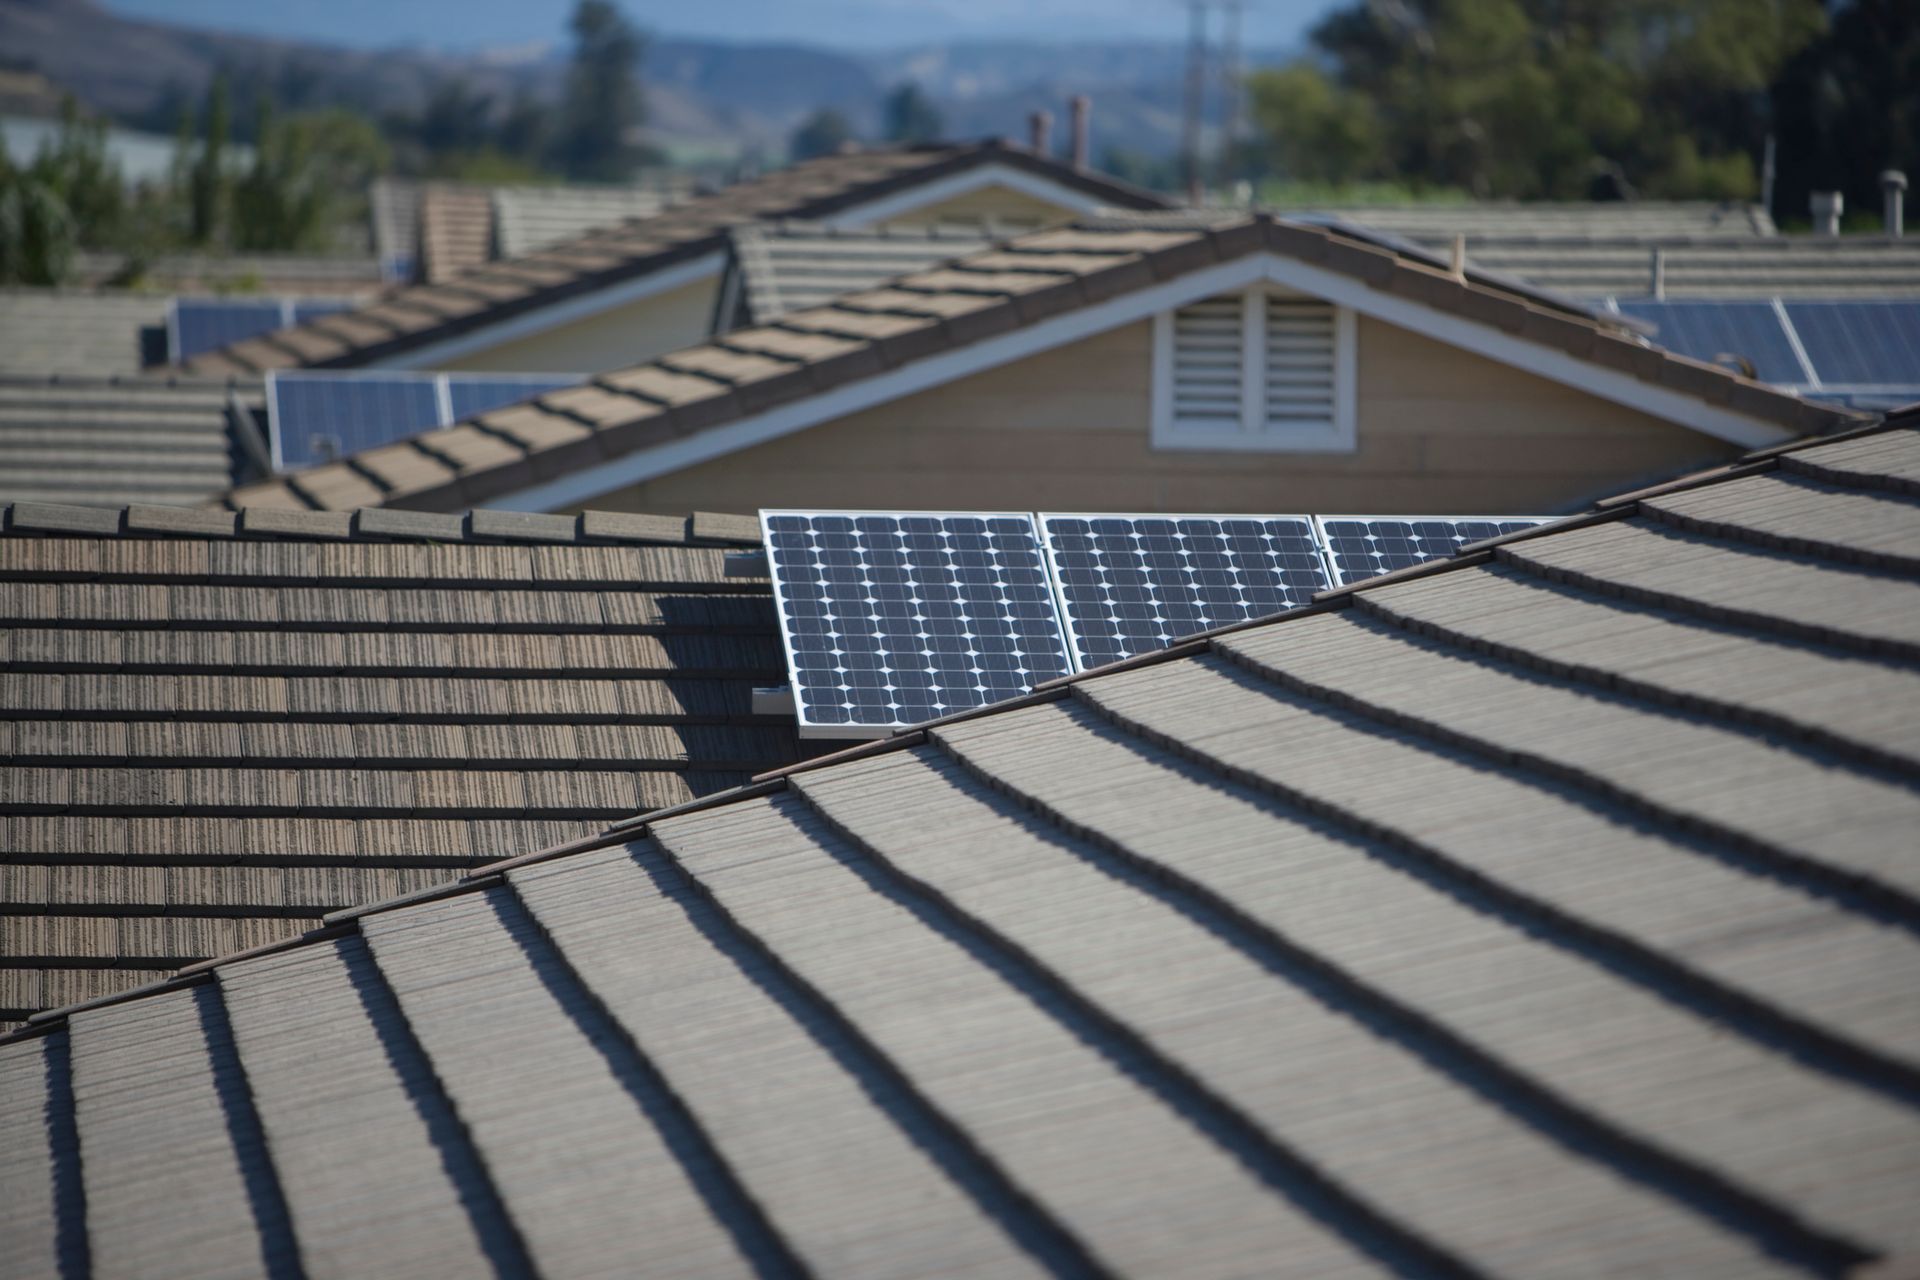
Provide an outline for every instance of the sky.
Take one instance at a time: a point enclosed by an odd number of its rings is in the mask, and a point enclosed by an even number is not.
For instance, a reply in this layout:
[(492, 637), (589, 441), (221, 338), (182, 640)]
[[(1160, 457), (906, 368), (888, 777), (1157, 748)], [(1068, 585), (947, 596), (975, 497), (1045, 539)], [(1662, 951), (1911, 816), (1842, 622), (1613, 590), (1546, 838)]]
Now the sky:
[[(867, 49), (961, 41), (1005, 39), (1100, 42), (1183, 39), (1188, 19), (1184, 0), (702, 0), (621, 0), (623, 8), (646, 28), (659, 34), (753, 41), (797, 42), (841, 49)], [(367, 47), (422, 45), (453, 49), (508, 48), (563, 40), (569, 0), (244, 0), (103, 0), (105, 7), (122, 14), (180, 24)], [(1248, 46), (1288, 46), (1298, 43), (1305, 30), (1335, 0), (1245, 0), (1242, 39)]]

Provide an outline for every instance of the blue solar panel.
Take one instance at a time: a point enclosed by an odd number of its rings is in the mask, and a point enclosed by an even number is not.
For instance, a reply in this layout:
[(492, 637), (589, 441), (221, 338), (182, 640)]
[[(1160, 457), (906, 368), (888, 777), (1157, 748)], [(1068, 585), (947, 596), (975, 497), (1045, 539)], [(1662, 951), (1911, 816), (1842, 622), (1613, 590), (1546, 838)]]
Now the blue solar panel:
[(1820, 380), (1827, 385), (1874, 386), (1910, 385), (1920, 381), (1920, 301), (1837, 301), (1833, 302), (1787, 302), (1783, 305)]
[(1743, 357), (1752, 364), (1757, 380), (1780, 384), (1801, 384), (1808, 380), (1771, 301), (1637, 300), (1618, 303), (1621, 313), (1656, 326), (1652, 340), (1666, 349), (1711, 363), (1726, 355)]
[(1041, 514), (1041, 528), (1076, 664), (1083, 669), (1163, 648), (1184, 636), (1305, 604), (1330, 582), (1309, 520), (1298, 516), (1153, 516)]
[(276, 330), (290, 323), (301, 323), (323, 315), (354, 309), (358, 304), (348, 299), (281, 299), (182, 298), (174, 300), (170, 328), (171, 359), (178, 361)]
[(499, 408), (531, 399), (547, 392), (574, 385), (582, 380), (578, 377), (567, 375), (500, 376), (495, 377), (448, 375), (452, 420), (459, 421)]
[(436, 378), (427, 376), (281, 372), (270, 379), (272, 410), (270, 416), (276, 467), (293, 468), (323, 462), (401, 439), (438, 426), (443, 422)]
[(1545, 521), (1545, 517), (1455, 517), (1421, 516), (1397, 517), (1362, 516), (1356, 517), (1319, 517), (1317, 521), (1329, 561), (1340, 586), (1451, 555), (1466, 544), (1530, 528)]
[(171, 327), (172, 357), (177, 361), (220, 348), (282, 327), (284, 311), (280, 300), (243, 300), (182, 298), (175, 301)]
[(1021, 695), (1037, 683), (1067, 674), (1070, 668), (1052, 593), (1030, 516), (1007, 513), (960, 514), (763, 511), (761, 518), (800, 727), (815, 734), (866, 735)]

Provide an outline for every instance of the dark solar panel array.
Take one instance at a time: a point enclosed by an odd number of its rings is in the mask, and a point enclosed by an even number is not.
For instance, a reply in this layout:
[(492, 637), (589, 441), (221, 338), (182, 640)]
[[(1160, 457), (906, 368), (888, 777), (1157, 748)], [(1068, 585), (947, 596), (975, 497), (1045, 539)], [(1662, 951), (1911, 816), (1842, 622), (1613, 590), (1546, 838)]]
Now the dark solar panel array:
[(284, 469), (316, 464), (376, 447), (578, 383), (580, 377), (563, 374), (447, 374), (413, 373), (369, 374), (327, 371), (289, 371), (274, 374), (270, 381), (272, 408), (270, 418), (276, 467)]
[(461, 421), (492, 410), (529, 400), (548, 392), (574, 385), (580, 381), (578, 377), (566, 375), (504, 375), (498, 376), (448, 375), (449, 395), (452, 421)]
[(1070, 670), (1051, 588), (1030, 517), (1022, 514), (885, 514), (766, 511), (762, 521), (801, 727), (819, 730), (883, 730), (1010, 698)]
[(1143, 516), (1041, 514), (1039, 520), (1071, 647), (1079, 667), (1087, 668), (1157, 650), (1185, 636), (1304, 604), (1330, 583), (1309, 519), (1295, 516)]
[(1620, 313), (1656, 326), (1651, 340), (1668, 350), (1704, 361), (1725, 363), (1724, 356), (1742, 357), (1751, 363), (1756, 379), (1771, 383), (1792, 385), (1806, 383), (1807, 375), (1771, 301), (1639, 300), (1618, 302)]
[(284, 469), (317, 464), (399, 440), (443, 424), (439, 391), (434, 377), (286, 372), (275, 374), (271, 380), (273, 450), (276, 467)]
[(1782, 304), (1822, 384), (1837, 386), (1893, 386), (1920, 383), (1920, 301), (1878, 301), (1788, 302)]
[(1341, 586), (1450, 555), (1467, 544), (1530, 528), (1543, 522), (1545, 518), (1353, 517), (1318, 517), (1317, 524), (1336, 583)]
[(176, 362), (287, 326), (351, 308), (358, 304), (344, 299), (280, 299), (179, 298), (174, 301), (170, 321), (170, 357)]

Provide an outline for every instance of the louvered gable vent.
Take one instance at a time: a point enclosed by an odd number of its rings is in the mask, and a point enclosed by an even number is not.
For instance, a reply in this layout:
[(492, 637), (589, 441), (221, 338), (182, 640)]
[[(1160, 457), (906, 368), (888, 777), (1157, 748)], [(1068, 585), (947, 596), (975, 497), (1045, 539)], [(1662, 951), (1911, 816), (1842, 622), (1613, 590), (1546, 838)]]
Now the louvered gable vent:
[(1264, 420), (1269, 427), (1291, 428), (1309, 424), (1331, 424), (1335, 416), (1335, 315), (1332, 305), (1319, 300), (1270, 296), (1266, 300)]
[(1173, 411), (1177, 427), (1199, 430), (1240, 430), (1243, 414), (1245, 319), (1243, 300), (1236, 296), (1209, 299), (1177, 310), (1173, 324)]

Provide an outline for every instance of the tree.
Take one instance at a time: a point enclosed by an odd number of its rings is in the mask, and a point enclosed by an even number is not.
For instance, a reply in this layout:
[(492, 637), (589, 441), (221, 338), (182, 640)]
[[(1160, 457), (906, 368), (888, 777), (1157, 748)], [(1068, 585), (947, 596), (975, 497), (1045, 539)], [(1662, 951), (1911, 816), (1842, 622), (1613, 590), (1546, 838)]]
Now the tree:
[(252, 251), (321, 250), (332, 248), (336, 230), (355, 216), (369, 182), (386, 167), (387, 150), (377, 131), (365, 119), (337, 109), (277, 118), (269, 103), (260, 104), (254, 161), (233, 189), (233, 248)]
[(821, 108), (808, 117), (790, 134), (789, 149), (790, 158), (796, 161), (804, 160), (834, 153), (853, 138), (852, 128), (845, 116), (832, 108)]
[(126, 211), (125, 184), (117, 165), (107, 155), (105, 122), (82, 118), (76, 101), (70, 96), (63, 101), (60, 131), (42, 147), (29, 168), (29, 176), (45, 185), (69, 212), (79, 244), (99, 247), (114, 243), (122, 231)]
[(227, 82), (225, 74), (217, 74), (212, 81), (203, 113), (203, 125), (198, 154), (191, 167), (188, 180), (189, 207), (188, 234), (191, 243), (202, 246), (210, 243), (219, 232), (227, 201), (227, 175), (225, 171), (225, 148), (230, 127)]
[(1891, 167), (1920, 180), (1920, 9), (1905, 0), (1854, 0), (1834, 6), (1831, 29), (1793, 58), (1772, 87), (1770, 98), (1778, 136), (1778, 181), (1773, 211), (1777, 220), (1798, 222), (1808, 217), (1811, 190), (1838, 190), (1844, 194), (1850, 215), (1870, 225), (1877, 223), (1881, 197), (1877, 173)]
[(1820, 33), (1824, 17), (1814, 0), (1397, 0), (1391, 4), (1350, 0), (1313, 28), (1314, 60), (1249, 78), (1250, 99), (1273, 161), (1302, 176), (1379, 177), (1461, 189), (1482, 197), (1573, 198), (1588, 196), (1597, 185), (1664, 196), (1749, 196), (1756, 186), (1754, 162), (1769, 127), (1765, 88), (1790, 57)]
[(632, 134), (644, 123), (644, 102), (636, 70), (645, 46), (644, 38), (609, 0), (579, 0), (570, 24), (576, 44), (567, 82), (555, 152), (560, 170), (575, 180), (619, 181), (627, 178), (644, 154), (631, 141)]
[(69, 270), (77, 239), (76, 223), (61, 198), (42, 177), (13, 165), (0, 148), (0, 283), (46, 286), (61, 284)]
[(891, 143), (923, 143), (941, 138), (944, 127), (940, 111), (915, 81), (908, 80), (900, 84), (889, 93), (883, 106), (884, 136)]

